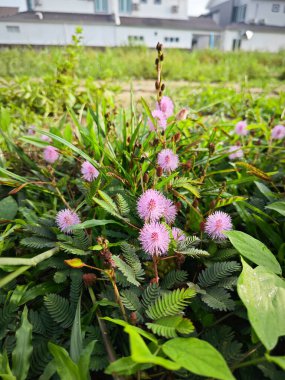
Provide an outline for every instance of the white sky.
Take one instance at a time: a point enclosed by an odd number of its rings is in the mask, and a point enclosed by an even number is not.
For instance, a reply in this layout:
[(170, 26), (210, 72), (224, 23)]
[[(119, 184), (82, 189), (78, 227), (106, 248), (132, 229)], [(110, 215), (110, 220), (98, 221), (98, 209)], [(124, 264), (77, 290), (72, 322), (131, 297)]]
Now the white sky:
[[(189, 2), (189, 15), (193, 16), (197, 16), (205, 12), (205, 7), (208, 1), (209, 0), (188, 0)], [(18, 6), (22, 9), (20, 10), (25, 10), (26, 2), (26, 0), (0, 0), (0, 6)]]

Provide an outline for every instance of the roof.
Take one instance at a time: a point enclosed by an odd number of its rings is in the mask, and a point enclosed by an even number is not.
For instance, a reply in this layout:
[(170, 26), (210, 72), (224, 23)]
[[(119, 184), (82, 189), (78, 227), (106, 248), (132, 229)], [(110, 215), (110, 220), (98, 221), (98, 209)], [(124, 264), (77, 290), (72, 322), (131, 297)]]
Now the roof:
[(285, 33), (285, 26), (264, 25), (258, 24), (238, 23), (233, 23), (228, 25), (224, 28), (227, 30), (250, 30), (254, 32), (274, 33)]
[[(95, 23), (115, 23), (114, 15), (94, 14), (59, 13), (59, 12), (22, 12), (9, 17), (2, 18), (1, 21), (12, 22), (28, 22), (51, 23), (61, 23), (66, 22), (83, 24), (82, 23), (92, 24)], [(190, 17), (187, 19), (182, 20), (150, 18), (128, 17), (120, 17), (120, 22), (122, 26), (143, 27), (151, 27), (186, 30), (195, 30), (218, 31), (223, 30), (211, 18), (205, 17)], [(41, 13), (42, 19), (40, 16)]]
[(0, 5), (0, 17), (5, 17), (13, 15), (18, 13), (18, 9), (20, 8), (16, 7), (1, 7)]
[(57, 23), (67, 22), (76, 23), (113, 23), (114, 19), (112, 15), (104, 14), (96, 14), (70, 13), (48, 12), (40, 12), (29, 11), (25, 12), (21, 12), (9, 17), (2, 18), (1, 21), (14, 22), (31, 22), (48, 23), (52, 22)]
[(169, 29), (194, 30), (220, 31), (221, 29), (212, 19), (205, 17), (190, 17), (184, 20), (165, 19), (149, 18), (127, 17), (120, 17), (121, 23), (122, 26), (145, 27), (170, 28)]

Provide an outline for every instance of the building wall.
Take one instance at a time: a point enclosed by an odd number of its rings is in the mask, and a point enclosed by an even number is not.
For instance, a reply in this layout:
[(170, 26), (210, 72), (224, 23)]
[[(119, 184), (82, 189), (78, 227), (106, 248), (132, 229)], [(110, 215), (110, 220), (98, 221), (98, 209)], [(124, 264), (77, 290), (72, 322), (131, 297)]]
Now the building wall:
[(94, 14), (95, 10), (94, 1), (96, 0), (31, 0), (31, 5), (33, 10), (37, 11), (48, 12), (57, 12), (78, 13), (89, 13)]
[(174, 47), (177, 48), (190, 49), (192, 45), (192, 32), (190, 31), (170, 29), (147, 28), (127, 27), (122, 26), (117, 28), (117, 39), (118, 45), (126, 45), (131, 42), (134, 44), (143, 44), (149, 47), (154, 47), (158, 41), (162, 42), (165, 47), (168, 48)]
[[(266, 0), (262, 1), (245, 1), (248, 3), (246, 16), (246, 22), (251, 22), (260, 23), (260, 20), (264, 20), (266, 25), (285, 26), (285, 1), (277, 0), (275, 1)], [(272, 5), (279, 5), (279, 12), (272, 12)]]
[[(241, 50), (246, 51), (260, 51), (277, 52), (285, 48), (285, 34), (259, 32), (255, 32), (253, 36), (250, 40), (242, 40), (241, 45)], [(239, 39), (239, 31), (231, 31), (227, 30), (223, 32), (222, 43), (222, 50), (228, 51), (232, 51), (233, 39)]]
[[(0, 44), (5, 45), (9, 44), (13, 45), (17, 44), (18, 45), (65, 45), (72, 42), (72, 36), (74, 33), (77, 25), (65, 24), (57, 24), (47, 23), (39, 25), (34, 23), (8, 23), (0, 22)], [(89, 46), (97, 46), (101, 47), (108, 46), (115, 46), (116, 42), (115, 25), (97, 25), (84, 25), (84, 29), (83, 33), (84, 39), (84, 45)], [(19, 32), (11, 32), (7, 31), (7, 26), (11, 27), (19, 26)]]
[(230, 24), (232, 19), (233, 7), (233, 0), (228, 0), (230, 1), (225, 1), (211, 8), (211, 12), (213, 12), (213, 18), (216, 23), (222, 26), (224, 26)]
[[(144, 3), (138, 0), (134, 0), (133, 3), (137, 4), (138, 10), (133, 10), (129, 15), (136, 17), (142, 17), (174, 19), (188, 19), (188, 0), (161, 0), (161, 4), (156, 4), (154, 0), (144, 0)], [(128, 14), (124, 15), (128, 16)]]

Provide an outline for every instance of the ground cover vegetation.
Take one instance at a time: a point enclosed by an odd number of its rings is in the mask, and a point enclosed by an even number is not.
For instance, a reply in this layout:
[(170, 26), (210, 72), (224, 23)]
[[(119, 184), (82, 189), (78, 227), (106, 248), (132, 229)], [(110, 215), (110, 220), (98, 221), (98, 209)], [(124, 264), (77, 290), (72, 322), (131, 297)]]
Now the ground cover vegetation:
[[(78, 34), (73, 45), (63, 51), (53, 50), (61, 56), (47, 76), (35, 81), (31, 78), (2, 79), (0, 127), (0, 377), (7, 380), (42, 379), (199, 379), (283, 379), (285, 366), (285, 284), (283, 276), (285, 264), (284, 137), (284, 96), (275, 73), (267, 72), (261, 91), (253, 92), (244, 77), (238, 91), (232, 87), (202, 85), (199, 90), (167, 88), (167, 63), (173, 53), (165, 52), (160, 44), (149, 55), (148, 70), (153, 71), (155, 99), (141, 99), (137, 104), (131, 92), (129, 107), (117, 107), (118, 89), (87, 79), (83, 84), (78, 64), (83, 50)], [(210, 60), (223, 54), (204, 52), (195, 55)], [(269, 56), (272, 61), (282, 59), (282, 53)], [(141, 65), (129, 59), (128, 68)], [(2, 55), (15, 54), (15, 51), (3, 51)], [(115, 56), (120, 50), (104, 52)], [(185, 76), (192, 75), (184, 65)]]

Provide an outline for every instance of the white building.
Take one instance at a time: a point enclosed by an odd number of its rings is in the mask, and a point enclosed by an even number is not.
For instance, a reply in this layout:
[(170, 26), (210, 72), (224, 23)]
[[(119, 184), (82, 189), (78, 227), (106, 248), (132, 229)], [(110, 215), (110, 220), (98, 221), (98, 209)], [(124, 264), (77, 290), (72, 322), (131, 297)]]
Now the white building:
[(27, 11), (10, 16), (0, 17), (0, 45), (63, 45), (71, 43), (76, 26), (83, 26), (83, 41), (86, 46), (102, 47), (109, 46), (118, 46), (132, 44), (143, 44), (149, 47), (155, 47), (158, 41), (162, 42), (166, 47), (172, 47), (188, 49), (196, 48), (219, 47), (221, 29), (211, 18), (199, 17), (188, 17), (188, 0), (27, 0)]
[(255, 50), (276, 52), (285, 48), (285, 0), (209, 0), (207, 7), (209, 14), (215, 22), (224, 28), (221, 41), (221, 48), (225, 50), (234, 50), (239, 49), (249, 51)]
[(49, 45), (65, 45), (71, 43), (73, 35), (77, 26), (83, 26), (83, 41), (86, 46), (102, 47), (109, 46), (119, 46), (131, 44), (143, 44), (149, 47), (154, 47), (159, 40), (168, 48), (172, 47), (188, 49), (212, 48), (216, 47), (226, 51), (239, 49), (248, 51), (252, 50), (277, 51), (285, 48), (285, 0), (210, 0), (207, 7), (210, 13), (202, 17), (188, 17), (188, 0), (27, 0), (27, 11), (19, 13), (10, 11), (0, 12), (0, 46), (19, 45), (44, 46)]

